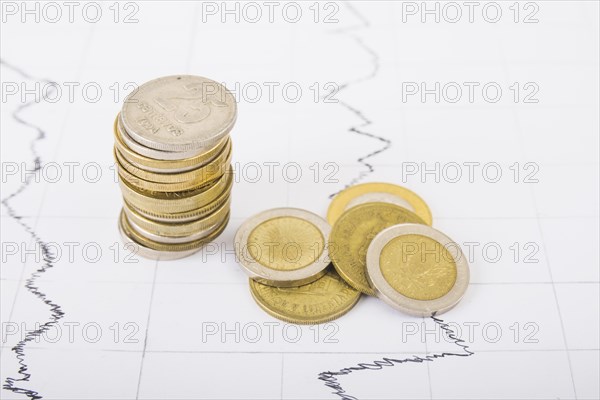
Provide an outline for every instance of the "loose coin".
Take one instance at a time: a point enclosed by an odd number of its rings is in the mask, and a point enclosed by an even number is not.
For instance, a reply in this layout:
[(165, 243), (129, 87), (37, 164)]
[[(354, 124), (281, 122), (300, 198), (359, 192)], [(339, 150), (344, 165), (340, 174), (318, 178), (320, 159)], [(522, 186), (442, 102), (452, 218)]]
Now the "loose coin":
[(235, 123), (237, 112), (235, 98), (224, 86), (212, 80), (198, 76), (178, 75), (159, 78), (145, 83), (126, 98), (121, 114), (121, 121), (125, 130), (135, 141), (144, 146), (162, 151), (181, 152), (209, 147), (213, 145), (229, 133)]
[(366, 255), (371, 240), (381, 231), (390, 226), (406, 223), (412, 223), (425, 224), (423, 220), (411, 211), (393, 204), (385, 203), (366, 203), (354, 207), (343, 213), (333, 226), (329, 240), (329, 253), (335, 269), (348, 284), (365, 294), (372, 295), (376, 294), (367, 279), (366, 270)]
[[(341, 215), (345, 211), (351, 206), (369, 201), (377, 201), (390, 202), (407, 208), (419, 216), (428, 225), (432, 225), (432, 217), (429, 208), (422, 198), (415, 193), (403, 187), (386, 183), (366, 183), (349, 187), (335, 196), (328, 209), (327, 218), (330, 224), (333, 224)], [(390, 195), (395, 196), (394, 200), (390, 200)], [(376, 194), (382, 194), (378, 199)]]
[(443, 233), (428, 226), (417, 224), (404, 224), (390, 227), (380, 232), (372, 241), (367, 254), (367, 269), (369, 282), (376, 290), (376, 295), (396, 309), (415, 316), (430, 316), (443, 313), (456, 305), (462, 298), (469, 284), (469, 269), (468, 264), (459, 246)]
[(234, 241), (238, 260), (244, 270), (251, 278), (268, 285), (283, 287), (290, 287), (303, 285), (311, 282), (322, 276), (330, 262), (326, 243), (330, 230), (329, 224), (319, 216), (308, 211), (292, 208), (280, 208), (265, 211), (246, 220), (237, 231)]
[(325, 275), (313, 282), (302, 286), (289, 288), (282, 288), (265, 285), (250, 279), (250, 288), (252, 296), (260, 307), (272, 316), (284, 321), (297, 324), (318, 324), (331, 321), (347, 313), (359, 301), (360, 293), (345, 283), (334, 270), (329, 270)]

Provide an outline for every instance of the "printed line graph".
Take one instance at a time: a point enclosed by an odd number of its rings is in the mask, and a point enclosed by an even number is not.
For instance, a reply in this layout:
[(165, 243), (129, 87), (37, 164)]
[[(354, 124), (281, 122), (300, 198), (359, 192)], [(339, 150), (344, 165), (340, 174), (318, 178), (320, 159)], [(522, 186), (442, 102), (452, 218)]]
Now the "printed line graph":
[[(1, 80), (16, 87), (55, 82), (91, 83), (105, 90), (97, 104), (80, 99), (56, 104), (7, 95), (2, 110), (2, 165), (13, 163), (13, 151), (35, 174), (2, 175), (3, 243), (38, 247), (40, 263), (3, 253), (2, 271), (2, 397), (13, 399), (68, 398), (191, 398), (356, 399), (379, 398), (598, 398), (598, 307), (589, 300), (598, 297), (597, 210), (597, 100), (597, 4), (538, 2), (537, 24), (514, 22), (512, 4), (499, 3), (504, 18), (494, 25), (474, 13), (475, 23), (422, 20), (419, 2), (337, 2), (336, 24), (315, 23), (311, 4), (302, 5), (305, 19), (295, 24), (286, 20), (251, 22), (226, 16), (206, 14), (206, 3), (139, 1), (135, 24), (114, 23), (110, 9), (106, 19), (94, 25), (81, 20), (73, 24), (21, 23), (19, 17), (2, 24)], [(279, 161), (284, 156), (306, 169), (316, 161), (337, 163), (336, 187), (306, 182), (295, 187), (286, 180), (255, 184), (242, 179), (234, 185), (231, 222), (214, 248), (178, 262), (125, 262), (110, 249), (119, 241), (116, 222), (121, 203), (118, 186), (108, 178), (97, 183), (47, 184), (39, 211), (29, 206), (45, 164), (88, 161), (101, 165), (106, 177), (112, 173), (112, 123), (120, 105), (110, 87), (186, 72), (243, 84), (274, 80), (304, 85), (338, 79), (334, 105), (257, 102), (239, 98), (240, 118), (233, 133), (234, 157), (257, 163)], [(331, 197), (347, 186), (371, 181), (394, 182), (408, 187), (430, 202), (435, 226), (448, 232), (458, 242), (503, 249), (496, 264), (476, 250), (471, 264), (472, 282), (461, 304), (446, 314), (420, 320), (400, 314), (376, 299), (363, 297), (354, 310), (335, 322), (334, 344), (314, 339), (315, 330), (299, 327), (303, 339), (294, 344), (281, 334), (269, 343), (267, 328), (280, 332), (289, 328), (263, 313), (250, 298), (246, 278), (229, 254), (234, 233), (245, 217), (265, 208), (289, 205), (325, 210)], [(467, 163), (481, 160), (508, 165), (534, 163), (539, 170), (539, 183), (435, 182), (433, 173), (400, 183), (399, 174), (405, 162)], [(450, 103), (431, 95), (402, 101), (402, 83), (433, 88), (439, 82), (493, 82), (507, 89), (515, 82), (536, 82), (538, 103)], [(97, 323), (104, 331), (100, 342), (47, 340), (51, 333), (70, 323)], [(50, 243), (91, 241), (106, 253), (97, 264), (54, 254)], [(131, 322), (135, 328), (137, 343), (114, 342), (110, 327)], [(536, 243), (535, 263), (524, 262), (523, 247), (509, 247), (516, 243)], [(258, 326), (263, 330), (259, 342), (246, 341), (243, 329)], [(51, 120), (67, 109), (63, 131), (58, 131)], [(220, 329), (204, 341), (207, 327)], [(406, 14), (406, 7), (415, 5), (417, 14)], [(407, 326), (418, 332), (405, 338)]]

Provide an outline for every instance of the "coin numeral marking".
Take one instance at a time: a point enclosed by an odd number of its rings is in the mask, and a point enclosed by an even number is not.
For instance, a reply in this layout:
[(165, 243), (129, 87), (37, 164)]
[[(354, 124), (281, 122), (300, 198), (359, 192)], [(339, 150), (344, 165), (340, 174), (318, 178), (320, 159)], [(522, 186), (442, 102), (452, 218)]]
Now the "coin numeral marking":
[(221, 91), (213, 84), (201, 83), (199, 84), (191, 84), (183, 86), (184, 90), (190, 93), (190, 97), (182, 96), (177, 96), (166, 98), (156, 98), (155, 103), (159, 105), (164, 111), (172, 112), (176, 121), (187, 124), (200, 122), (212, 114), (212, 107), (225, 107), (228, 105), (224, 102), (216, 97)]

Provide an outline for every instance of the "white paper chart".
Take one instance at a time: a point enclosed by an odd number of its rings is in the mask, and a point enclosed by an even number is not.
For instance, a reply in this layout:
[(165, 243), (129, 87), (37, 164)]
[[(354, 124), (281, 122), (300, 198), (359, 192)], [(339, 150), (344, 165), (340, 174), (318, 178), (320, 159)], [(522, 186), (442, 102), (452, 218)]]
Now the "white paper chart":
[[(472, 2), (196, 2), (192, 1), (62, 2), (2, 2), (1, 36), (1, 199), (1, 377), (3, 399), (517, 399), (529, 398), (594, 399), (600, 398), (599, 289), (599, 3), (594, 1)], [(248, 279), (235, 260), (233, 236), (243, 220), (270, 207), (299, 207), (325, 216), (332, 195), (354, 183), (389, 182), (408, 187), (426, 200), (433, 213), (433, 224), (460, 244), (470, 261), (471, 283), (460, 305), (435, 319), (405, 316), (373, 297), (363, 296), (354, 309), (338, 320), (315, 326), (299, 326), (278, 321), (262, 311), (250, 296)], [(121, 243), (116, 223), (122, 204), (113, 158), (113, 122), (127, 94), (149, 79), (174, 74), (202, 75), (223, 83), (237, 96), (239, 116), (232, 134), (235, 176), (230, 224), (220, 237), (197, 254), (178, 261), (150, 261), (135, 255)]]

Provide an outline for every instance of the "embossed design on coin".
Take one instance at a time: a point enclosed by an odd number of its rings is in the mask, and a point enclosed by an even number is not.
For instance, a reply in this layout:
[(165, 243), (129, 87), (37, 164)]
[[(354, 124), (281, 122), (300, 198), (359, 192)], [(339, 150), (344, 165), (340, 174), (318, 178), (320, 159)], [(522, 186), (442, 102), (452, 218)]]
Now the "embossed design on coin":
[(298, 324), (315, 324), (324, 323), (340, 317), (350, 310), (358, 301), (360, 297), (360, 293), (348, 285), (338, 275), (335, 271), (329, 270), (325, 275), (313, 282), (299, 287), (289, 288), (281, 288), (265, 285), (250, 279), (250, 287), (251, 293), (258, 305), (271, 315), (285, 321)]
[(432, 225), (432, 216), (429, 208), (422, 198), (415, 193), (408, 189), (394, 184), (374, 182), (376, 183), (366, 183), (352, 186), (342, 191), (334, 197), (328, 209), (327, 218), (330, 224), (334, 224), (337, 219), (347, 210), (355, 205), (372, 201), (387, 202), (402, 206), (408, 205), (408, 209), (417, 215), (428, 225)]
[(235, 122), (237, 113), (235, 98), (224, 86), (212, 80), (197, 76), (179, 75), (155, 79), (142, 85), (125, 100), (121, 115), (121, 122), (128, 135), (143, 146), (162, 151), (182, 152), (209, 147), (228, 134)]
[(213, 107), (226, 107), (227, 103), (218, 99), (215, 93), (202, 93), (202, 85), (184, 85), (183, 88), (189, 91), (191, 97), (176, 96), (166, 97), (157, 97), (155, 101), (163, 110), (172, 112), (176, 121), (184, 124), (188, 124), (200, 122), (210, 116)]
[(336, 270), (351, 286), (365, 294), (372, 295), (376, 294), (366, 278), (366, 256), (368, 248), (373, 238), (381, 231), (390, 226), (405, 223), (425, 223), (420, 217), (406, 209), (389, 203), (366, 203), (349, 209), (333, 225), (329, 241), (329, 253)]
[(468, 286), (470, 274), (468, 264), (459, 246), (443, 233), (426, 225), (414, 224), (403, 224), (390, 227), (382, 231), (373, 239), (367, 254), (367, 269), (369, 282), (376, 290), (376, 295), (394, 308), (409, 314), (419, 316), (430, 316), (442, 313), (454, 307), (462, 298)]
[(317, 227), (308, 221), (294, 217), (278, 217), (264, 222), (253, 229), (248, 238), (248, 248), (250, 255), (262, 265), (270, 269), (289, 271), (305, 267), (317, 260), (322, 253), (325, 246), (325, 239)]
[(244, 271), (253, 279), (269, 285), (289, 287), (300, 286), (311, 282), (322, 276), (330, 262), (328, 251), (325, 243), (330, 231), (330, 226), (324, 219), (308, 211), (292, 208), (280, 208), (265, 211), (246, 220), (239, 228), (234, 239), (237, 259)]
[(392, 287), (405, 296), (417, 300), (431, 300), (441, 297), (449, 292), (456, 282), (456, 263), (448, 250), (438, 242), (428, 237), (420, 235), (409, 234), (396, 237), (388, 242), (381, 251), (380, 260), (380, 269), (385, 279)]

